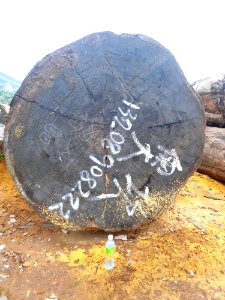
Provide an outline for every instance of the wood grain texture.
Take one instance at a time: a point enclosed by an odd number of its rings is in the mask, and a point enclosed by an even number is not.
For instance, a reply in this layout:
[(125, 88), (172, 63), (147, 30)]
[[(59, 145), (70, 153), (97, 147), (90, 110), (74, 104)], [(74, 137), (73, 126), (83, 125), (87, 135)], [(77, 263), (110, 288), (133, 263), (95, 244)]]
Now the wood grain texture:
[(21, 193), (38, 212), (54, 223), (69, 229), (93, 229), (116, 230), (134, 228), (155, 219), (172, 204), (180, 188), (197, 167), (203, 150), (205, 124), (203, 107), (197, 96), (189, 86), (175, 59), (168, 50), (152, 39), (141, 35), (116, 35), (110, 32), (103, 32), (90, 35), (47, 56), (32, 69), (13, 99), (9, 122), (6, 129), (5, 147), (7, 163)]
[(218, 180), (225, 182), (225, 128), (210, 127), (206, 127), (206, 137), (204, 149), (201, 163), (198, 169), (199, 172), (206, 174)]

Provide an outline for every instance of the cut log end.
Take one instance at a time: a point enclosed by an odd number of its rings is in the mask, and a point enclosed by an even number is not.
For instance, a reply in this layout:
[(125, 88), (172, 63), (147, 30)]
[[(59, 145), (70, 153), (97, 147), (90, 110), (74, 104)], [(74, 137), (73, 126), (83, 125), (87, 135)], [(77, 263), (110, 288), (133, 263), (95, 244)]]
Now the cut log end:
[(88, 36), (49, 55), (36, 65), (26, 78), (14, 98), (9, 121), (6, 128), (5, 148), (8, 165), (20, 191), (30, 204), (42, 215), (56, 224), (71, 230), (96, 228), (107, 230), (117, 230), (134, 228), (155, 219), (172, 204), (180, 188), (197, 167), (201, 156), (204, 143), (204, 110), (198, 98), (189, 86), (173, 56), (163, 47), (152, 39), (139, 35), (118, 35), (108, 32), (102, 32)]

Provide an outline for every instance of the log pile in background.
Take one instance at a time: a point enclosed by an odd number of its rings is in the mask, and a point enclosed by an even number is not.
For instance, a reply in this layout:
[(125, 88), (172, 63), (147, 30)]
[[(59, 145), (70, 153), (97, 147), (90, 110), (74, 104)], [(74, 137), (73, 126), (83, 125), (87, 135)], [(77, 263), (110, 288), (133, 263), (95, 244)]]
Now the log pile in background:
[(198, 169), (199, 172), (206, 174), (218, 180), (225, 182), (225, 128), (219, 128), (206, 126), (206, 137), (204, 149), (202, 159), (202, 161)]
[(225, 127), (225, 76), (221, 75), (216, 78), (211, 77), (207, 78), (197, 81), (192, 85), (195, 90), (200, 96), (202, 100), (203, 104), (205, 108), (207, 126), (220, 127)]
[(208, 175), (218, 180), (225, 182), (225, 76), (221, 75), (216, 78), (208, 78), (197, 81), (192, 85), (201, 98), (205, 109), (206, 119), (207, 123), (206, 132), (206, 137), (202, 160), (202, 161), (198, 169), (198, 171)]

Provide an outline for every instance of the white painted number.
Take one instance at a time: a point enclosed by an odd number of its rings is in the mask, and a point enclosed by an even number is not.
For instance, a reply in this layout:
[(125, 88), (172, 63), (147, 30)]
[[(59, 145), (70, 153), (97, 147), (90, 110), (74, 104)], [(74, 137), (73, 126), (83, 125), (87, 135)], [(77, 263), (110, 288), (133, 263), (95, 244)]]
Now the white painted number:
[(90, 171), (92, 175), (93, 176), (97, 177), (101, 177), (103, 175), (103, 171), (97, 166), (92, 166), (90, 170)]
[(85, 170), (84, 170), (80, 172), (80, 177), (82, 181), (87, 182), (90, 189), (94, 189), (97, 185), (97, 183), (95, 179), (91, 178), (89, 172)]
[(105, 155), (103, 158), (103, 162), (100, 161), (92, 155), (90, 155), (89, 158), (96, 163), (101, 166), (105, 168), (109, 168), (113, 167), (114, 163), (114, 160), (112, 156), (110, 155)]

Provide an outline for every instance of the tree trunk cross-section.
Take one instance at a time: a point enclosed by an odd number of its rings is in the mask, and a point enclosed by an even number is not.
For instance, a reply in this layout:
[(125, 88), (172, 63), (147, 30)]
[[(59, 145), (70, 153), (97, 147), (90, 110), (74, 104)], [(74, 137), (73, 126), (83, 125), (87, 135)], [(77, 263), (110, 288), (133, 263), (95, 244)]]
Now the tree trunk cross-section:
[(47, 56), (33, 68), (14, 97), (9, 121), (5, 131), (5, 147), (7, 163), (21, 193), (32, 206), (43, 216), (55, 224), (71, 230), (80, 230), (94, 229), (115, 230), (135, 228), (158, 217), (162, 212), (172, 204), (180, 188), (197, 167), (203, 150), (205, 125), (203, 108), (195, 93), (189, 86), (175, 59), (168, 50), (152, 39), (141, 35), (116, 35), (110, 32), (104, 32), (90, 35)]

